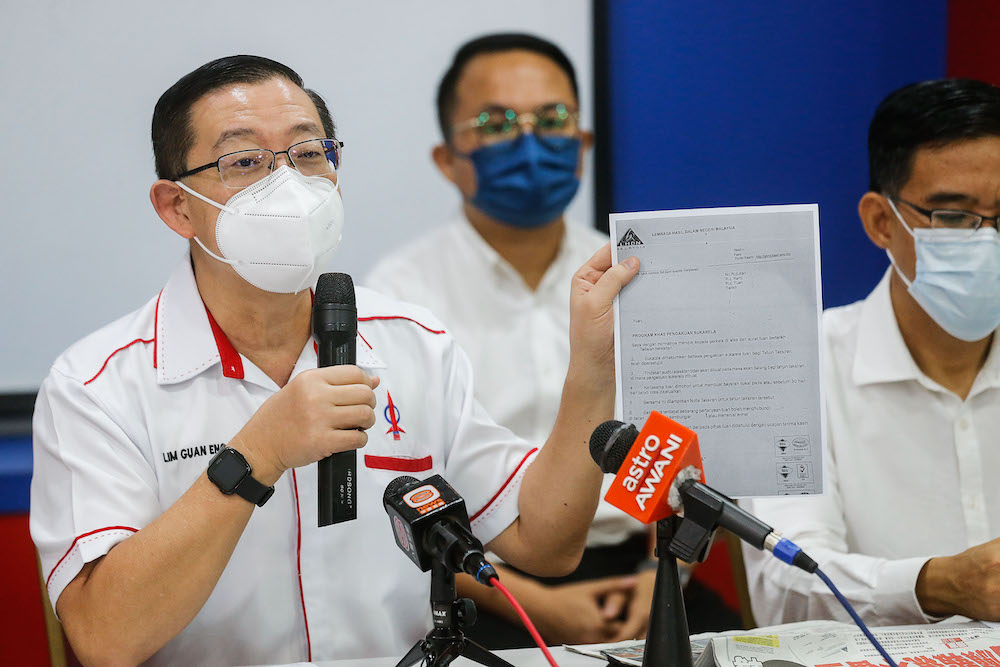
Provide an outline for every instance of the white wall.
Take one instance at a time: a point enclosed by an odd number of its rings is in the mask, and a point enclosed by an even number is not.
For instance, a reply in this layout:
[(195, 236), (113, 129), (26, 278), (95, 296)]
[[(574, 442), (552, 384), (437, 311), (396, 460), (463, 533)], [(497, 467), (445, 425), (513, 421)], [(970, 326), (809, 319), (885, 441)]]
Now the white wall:
[[(510, 0), (500, 3), (477, 0), (378, 0), (287, 2), (248, 0), (227, 3), (183, 0), (174, 2), (76, 2), (37, 0), (4, 3), (5, 32), (0, 48), (0, 198), (5, 216), (0, 256), (0, 392), (34, 391), (57, 355), (74, 340), (137, 307), (156, 294), (187, 246), (161, 223), (148, 202), (148, 189), (154, 178), (148, 132), (152, 110), (159, 95), (185, 73), (214, 58), (243, 52), (269, 57), (292, 67), (327, 100), (346, 146), (342, 175), (347, 219), (344, 241), (332, 268), (361, 277), (376, 258), (458, 211), (458, 197), (430, 162), (429, 151), (439, 138), (434, 109), (435, 88), (455, 49), (465, 40), (486, 32), (523, 29), (550, 38), (565, 49), (578, 70), (585, 124), (592, 127), (591, 4), (585, 0)], [(590, 168), (569, 215), (587, 225), (593, 218)], [(306, 33), (324, 35), (321, 49), (298, 37)]]

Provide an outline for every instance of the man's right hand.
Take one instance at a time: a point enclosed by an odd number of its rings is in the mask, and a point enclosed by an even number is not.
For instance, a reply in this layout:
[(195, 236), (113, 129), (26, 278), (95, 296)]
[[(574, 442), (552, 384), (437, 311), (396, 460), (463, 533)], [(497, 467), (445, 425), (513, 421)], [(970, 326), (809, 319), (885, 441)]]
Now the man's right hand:
[(925, 613), (935, 616), (948, 616), (959, 614), (976, 620), (991, 621), (1000, 621), (1000, 537), (986, 543), (972, 547), (954, 556), (933, 558), (926, 562), (918, 576), (915, 589), (918, 601)]
[(254, 477), (263, 484), (273, 485), (285, 470), (310, 464), (337, 452), (361, 448), (367, 443), (367, 435), (364, 431), (375, 424), (375, 390), (381, 380), (376, 376), (369, 376), (355, 365), (339, 365), (308, 370), (297, 375), (275, 394), (268, 398), (229, 444), (247, 458), (254, 470)]

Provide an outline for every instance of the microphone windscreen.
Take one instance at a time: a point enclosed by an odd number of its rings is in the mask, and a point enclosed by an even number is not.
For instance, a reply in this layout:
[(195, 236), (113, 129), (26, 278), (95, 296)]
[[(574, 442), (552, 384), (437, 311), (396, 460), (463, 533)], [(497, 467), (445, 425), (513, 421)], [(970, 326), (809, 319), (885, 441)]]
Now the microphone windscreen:
[(628, 454), (639, 432), (634, 425), (615, 420), (609, 420), (598, 426), (592, 434), (589, 445), (592, 457), (604, 473), (617, 473)]
[(383, 497), (383, 504), (385, 505), (389, 500), (393, 498), (405, 487), (413, 483), (419, 482), (419, 480), (412, 476), (407, 476), (403, 475), (394, 479), (386, 486)]
[(351, 306), (356, 306), (355, 288), (351, 276), (345, 273), (330, 272), (322, 274), (318, 279), (314, 302), (325, 304), (343, 304)]

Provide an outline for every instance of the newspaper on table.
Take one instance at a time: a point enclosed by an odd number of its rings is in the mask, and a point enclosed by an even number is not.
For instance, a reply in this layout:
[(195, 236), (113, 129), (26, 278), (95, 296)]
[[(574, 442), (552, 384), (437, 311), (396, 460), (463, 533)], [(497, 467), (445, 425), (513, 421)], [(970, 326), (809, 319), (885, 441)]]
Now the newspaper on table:
[(824, 418), (819, 351), (821, 310), (818, 217), (817, 205), (785, 205), (611, 214), (610, 227), (614, 263), (633, 255), (640, 260), (639, 272), (615, 300), (616, 418), (641, 426), (654, 409), (698, 432), (707, 482), (727, 495), (740, 497), (822, 493)]
[[(843, 628), (831, 627), (827, 630), (808, 628), (795, 632), (781, 631), (774, 634), (762, 634), (731, 636), (712, 639), (696, 663), (696, 667), (886, 667), (885, 661), (861, 631), (845, 624)], [(1000, 630), (979, 624), (969, 623), (958, 625), (933, 625), (903, 626), (871, 629), (874, 635), (900, 667), (1000, 667)]]
[[(833, 621), (807, 621), (746, 631), (741, 630), (694, 635), (690, 638), (694, 667), (887, 667), (882, 657), (855, 625)], [(886, 627), (873, 629), (873, 633), (900, 667), (1000, 667), (1000, 625), (975, 622), (966, 623)], [(645, 642), (640, 639), (616, 643), (564, 647), (568, 650), (622, 664), (641, 667)]]
[[(566, 650), (596, 658), (606, 659), (610, 662), (641, 667), (644, 650), (645, 640), (626, 640), (621, 642), (598, 644), (576, 645), (563, 645)], [(711, 640), (723, 637), (773, 632), (780, 629), (784, 630), (825, 629), (832, 627), (850, 628), (855, 626), (832, 621), (807, 621), (780, 626), (759, 628), (751, 630), (732, 630), (720, 632), (707, 632), (691, 635), (690, 640), (693, 661), (697, 662)]]

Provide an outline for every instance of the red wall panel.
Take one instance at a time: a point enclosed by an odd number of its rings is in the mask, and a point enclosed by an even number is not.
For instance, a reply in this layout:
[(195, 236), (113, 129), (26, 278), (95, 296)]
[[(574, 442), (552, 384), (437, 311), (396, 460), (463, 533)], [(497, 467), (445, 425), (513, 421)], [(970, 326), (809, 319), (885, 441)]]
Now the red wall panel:
[(0, 665), (48, 665), (49, 660), (35, 551), (29, 535), (27, 514), (0, 515), (0, 610)]
[[(994, 36), (1000, 24), (1000, 3), (995, 0), (950, 0), (948, 10), (947, 75), (953, 77), (962, 77), (979, 79), (1000, 86), (1000, 56)], [(914, 48), (920, 46), (914, 43)]]

